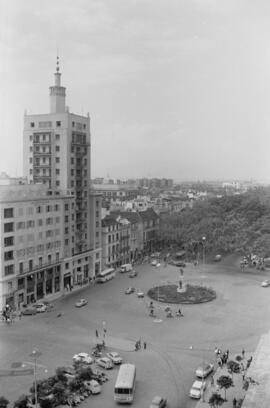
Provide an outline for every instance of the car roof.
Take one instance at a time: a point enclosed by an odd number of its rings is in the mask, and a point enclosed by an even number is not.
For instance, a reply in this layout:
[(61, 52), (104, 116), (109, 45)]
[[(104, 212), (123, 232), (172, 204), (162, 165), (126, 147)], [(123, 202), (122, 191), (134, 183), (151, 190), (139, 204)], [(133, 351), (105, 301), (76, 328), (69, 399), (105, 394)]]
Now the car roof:
[(152, 401), (152, 403), (159, 403), (162, 399), (163, 398), (159, 396), (155, 396)]
[(194, 382), (192, 386), (193, 389), (193, 387), (196, 388), (200, 388), (203, 382), (204, 381), (197, 380), (195, 381)]

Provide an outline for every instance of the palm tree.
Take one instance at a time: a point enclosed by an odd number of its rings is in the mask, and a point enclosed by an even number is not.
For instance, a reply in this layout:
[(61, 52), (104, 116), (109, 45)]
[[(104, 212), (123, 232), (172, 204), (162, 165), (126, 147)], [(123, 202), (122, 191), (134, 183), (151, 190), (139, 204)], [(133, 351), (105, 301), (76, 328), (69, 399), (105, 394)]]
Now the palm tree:
[(228, 376), (222, 375), (217, 379), (217, 383), (221, 389), (224, 388), (224, 392), (225, 396), (224, 400), (226, 401), (226, 390), (231, 387), (233, 386), (233, 382), (232, 378)]
[(209, 401), (208, 402), (211, 408), (217, 408), (223, 404), (224, 403), (224, 399), (222, 398), (220, 394), (217, 393), (213, 393), (209, 399)]

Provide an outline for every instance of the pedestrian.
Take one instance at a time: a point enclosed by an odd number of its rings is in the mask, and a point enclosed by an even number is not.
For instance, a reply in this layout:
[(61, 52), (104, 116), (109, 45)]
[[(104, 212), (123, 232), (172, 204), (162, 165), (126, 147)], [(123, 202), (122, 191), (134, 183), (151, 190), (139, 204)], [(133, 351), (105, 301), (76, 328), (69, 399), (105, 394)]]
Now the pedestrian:
[(233, 403), (233, 408), (236, 408), (237, 404), (237, 401), (235, 397), (234, 396)]
[(242, 359), (246, 358), (245, 357), (245, 351), (243, 347), (242, 352)]
[(228, 348), (226, 352), (227, 358), (228, 360), (229, 357), (229, 350)]
[(242, 371), (242, 379), (244, 383), (245, 380), (245, 371)]
[(144, 346), (144, 350), (146, 350), (147, 346), (146, 341), (144, 341), (143, 346)]

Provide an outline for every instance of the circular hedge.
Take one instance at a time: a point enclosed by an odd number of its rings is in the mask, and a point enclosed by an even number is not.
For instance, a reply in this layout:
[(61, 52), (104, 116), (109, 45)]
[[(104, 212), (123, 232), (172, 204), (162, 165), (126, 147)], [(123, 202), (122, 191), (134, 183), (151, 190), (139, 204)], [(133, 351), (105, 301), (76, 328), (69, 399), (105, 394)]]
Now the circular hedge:
[(152, 288), (148, 291), (148, 295), (150, 298), (160, 302), (166, 303), (183, 304), (192, 304), (208, 302), (214, 300), (216, 297), (216, 293), (213, 289), (201, 286), (192, 285), (186, 284), (186, 291), (182, 293), (177, 292), (178, 285), (172, 284), (168, 285), (159, 286)]

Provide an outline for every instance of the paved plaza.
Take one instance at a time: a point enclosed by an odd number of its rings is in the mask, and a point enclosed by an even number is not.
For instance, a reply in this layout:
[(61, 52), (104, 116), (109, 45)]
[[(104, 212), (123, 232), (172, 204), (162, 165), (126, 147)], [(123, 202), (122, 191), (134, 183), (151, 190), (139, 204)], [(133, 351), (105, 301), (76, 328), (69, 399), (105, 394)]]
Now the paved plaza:
[[(243, 346), (248, 354), (252, 354), (256, 348), (261, 335), (269, 331), (270, 303), (269, 305), (270, 288), (263, 288), (259, 285), (270, 273), (253, 270), (240, 271), (239, 266), (220, 264), (205, 265), (205, 269), (188, 264), (184, 272), (184, 281), (196, 284), (203, 284), (216, 290), (218, 299), (204, 304), (181, 306), (184, 317), (167, 319), (164, 310), (166, 305), (155, 302), (156, 318), (149, 317), (149, 298), (138, 299), (136, 294), (125, 295), (124, 290), (131, 285), (146, 292), (153, 286), (169, 283), (176, 283), (179, 279), (179, 268), (171, 266), (156, 268), (148, 264), (135, 267), (139, 273), (137, 278), (130, 279), (127, 274), (118, 274), (115, 279), (104, 284), (94, 285), (79, 292), (72, 293), (54, 302), (55, 306), (52, 312), (34, 316), (25, 316), (20, 320), (9, 326), (2, 324), (0, 328), (0, 356), (2, 369), (7, 369), (15, 362), (31, 362), (29, 355), (35, 346), (43, 353), (39, 359), (38, 378), (43, 378), (54, 373), (56, 367), (71, 364), (72, 355), (81, 351), (89, 352), (96, 340), (95, 336), (96, 330), (101, 334), (105, 323), (107, 328), (106, 341), (108, 347), (120, 352), (126, 362), (135, 363), (137, 368), (137, 385), (135, 399), (133, 406), (137, 408), (149, 405), (154, 395), (159, 394), (167, 398), (170, 408), (191, 408), (196, 406), (196, 401), (191, 401), (188, 396), (189, 390), (195, 378), (194, 371), (204, 361), (215, 361), (214, 349), (218, 347), (223, 350), (229, 349), (232, 355), (240, 354)], [(31, 376), (0, 377), (0, 392), (12, 402), (23, 393), (27, 393), (33, 381)], [(113, 401), (113, 390), (117, 372), (115, 367), (112, 372), (107, 373), (111, 380), (105, 383), (100, 396), (91, 397), (91, 408), (108, 408), (116, 405)], [(146, 341), (147, 349), (134, 352), (134, 344), (139, 339)], [(74, 303), (81, 297), (88, 299), (88, 305), (80, 309), (74, 308)], [(82, 408), (90, 405), (87, 401), (81, 404)]]

